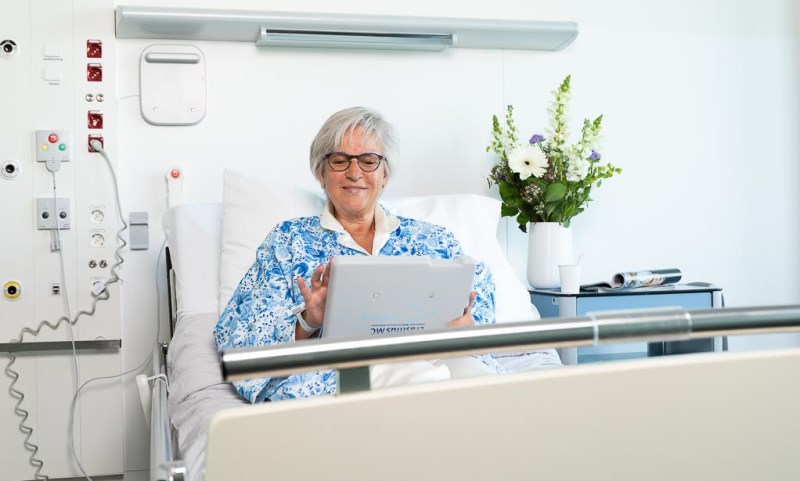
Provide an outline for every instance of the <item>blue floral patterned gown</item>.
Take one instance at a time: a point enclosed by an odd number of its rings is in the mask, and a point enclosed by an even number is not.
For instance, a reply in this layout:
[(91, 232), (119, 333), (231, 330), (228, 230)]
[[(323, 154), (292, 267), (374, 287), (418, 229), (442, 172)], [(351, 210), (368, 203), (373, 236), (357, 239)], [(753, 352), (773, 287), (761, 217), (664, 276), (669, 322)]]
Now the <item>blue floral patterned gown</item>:
[[(214, 330), (218, 350), (294, 342), (295, 318), (290, 311), (303, 303), (303, 299), (294, 276), (299, 274), (310, 286), (310, 276), (320, 264), (326, 264), (334, 256), (369, 254), (354, 241), (334, 217), (329, 203), (321, 216), (298, 218), (282, 222), (271, 231), (257, 250), (256, 260), (240, 282)], [(420, 221), (386, 214), (379, 205), (375, 213), (376, 232), (372, 253), (390, 256), (413, 255), (447, 259), (463, 256), (462, 248), (453, 235), (443, 227)], [(336, 393), (336, 373), (332, 370), (301, 373), (285, 377), (255, 379), (233, 383), (240, 395), (252, 402), (271, 401)], [(491, 324), (495, 322), (494, 285), (490, 271), (483, 263), (477, 262), (472, 288), (477, 294), (471, 313), (477, 324)], [(490, 368), (502, 372), (492, 355), (481, 355), (476, 357)]]

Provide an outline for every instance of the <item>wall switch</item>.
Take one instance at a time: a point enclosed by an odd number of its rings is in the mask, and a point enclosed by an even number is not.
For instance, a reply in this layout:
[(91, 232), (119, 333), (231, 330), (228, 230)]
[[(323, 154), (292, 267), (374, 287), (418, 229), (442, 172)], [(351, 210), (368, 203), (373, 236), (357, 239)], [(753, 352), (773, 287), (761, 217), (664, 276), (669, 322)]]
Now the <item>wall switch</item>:
[(40, 230), (49, 230), (54, 229), (67, 230), (71, 228), (71, 221), (70, 198), (60, 198), (54, 199), (50, 197), (48, 198), (37, 198), (37, 228)]

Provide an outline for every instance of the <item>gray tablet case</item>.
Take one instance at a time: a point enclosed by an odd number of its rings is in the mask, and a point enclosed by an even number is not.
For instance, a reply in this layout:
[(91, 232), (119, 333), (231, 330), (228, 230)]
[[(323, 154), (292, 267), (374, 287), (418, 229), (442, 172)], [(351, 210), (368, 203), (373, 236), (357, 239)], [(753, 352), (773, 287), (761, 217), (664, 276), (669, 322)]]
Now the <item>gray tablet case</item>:
[(419, 256), (340, 256), (334, 258), (331, 267), (324, 321), (321, 338), (363, 337), (371, 335), (396, 334), (445, 328), (449, 322), (462, 316), (464, 308), (468, 305), (475, 266), (474, 260), (468, 257), (453, 259), (435, 259)]

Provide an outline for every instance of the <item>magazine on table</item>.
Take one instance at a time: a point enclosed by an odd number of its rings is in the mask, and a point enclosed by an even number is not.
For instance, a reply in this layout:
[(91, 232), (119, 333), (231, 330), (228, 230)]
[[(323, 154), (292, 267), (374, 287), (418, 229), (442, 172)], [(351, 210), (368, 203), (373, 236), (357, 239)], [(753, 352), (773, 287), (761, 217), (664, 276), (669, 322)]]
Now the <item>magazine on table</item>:
[(681, 271), (676, 268), (668, 268), (666, 269), (660, 269), (620, 272), (613, 275), (610, 281), (582, 285), (580, 290), (593, 291), (599, 291), (661, 286), (672, 285), (677, 284), (681, 279)]

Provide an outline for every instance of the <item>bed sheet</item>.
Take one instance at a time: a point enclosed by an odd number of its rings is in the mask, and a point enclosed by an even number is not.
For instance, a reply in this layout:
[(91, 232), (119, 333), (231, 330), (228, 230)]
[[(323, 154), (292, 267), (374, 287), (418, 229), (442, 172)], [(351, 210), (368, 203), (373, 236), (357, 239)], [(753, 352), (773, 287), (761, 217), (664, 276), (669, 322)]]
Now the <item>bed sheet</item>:
[(221, 409), (250, 404), (237, 394), (232, 385), (223, 381), (212, 333), (213, 328), (219, 318), (216, 313), (181, 314), (176, 325), (176, 329), (167, 354), (168, 398), (168, 410), (170, 414), (170, 420), (180, 454), (187, 468), (187, 481), (201, 481), (208, 424), (212, 416)]

